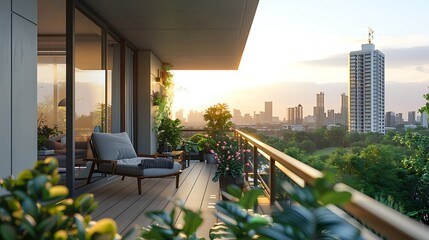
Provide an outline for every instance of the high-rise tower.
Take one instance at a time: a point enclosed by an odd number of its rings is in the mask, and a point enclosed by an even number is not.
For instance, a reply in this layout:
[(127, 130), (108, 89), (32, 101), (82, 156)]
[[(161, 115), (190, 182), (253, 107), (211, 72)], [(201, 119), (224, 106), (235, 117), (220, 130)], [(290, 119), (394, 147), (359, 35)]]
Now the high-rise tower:
[(385, 127), (384, 109), (385, 103), (385, 56), (381, 51), (375, 50), (375, 46), (372, 42), (372, 29), (369, 34), (369, 44), (362, 44), (362, 49), (359, 51), (353, 51), (349, 53), (349, 121), (348, 125), (351, 132), (374, 132), (385, 133)]
[(273, 104), (270, 100), (270, 102), (265, 102), (265, 113), (264, 118), (265, 122), (270, 123), (272, 122), (273, 116)]
[(342, 126), (347, 126), (348, 124), (348, 101), (349, 103), (348, 96), (344, 93), (341, 94), (340, 109), (340, 124), (344, 125)]
[(324, 93), (322, 92), (316, 94), (316, 105), (313, 109), (313, 114), (315, 118), (316, 122), (315, 124), (317, 128), (319, 128), (325, 125), (325, 121), (326, 117), (324, 109)]

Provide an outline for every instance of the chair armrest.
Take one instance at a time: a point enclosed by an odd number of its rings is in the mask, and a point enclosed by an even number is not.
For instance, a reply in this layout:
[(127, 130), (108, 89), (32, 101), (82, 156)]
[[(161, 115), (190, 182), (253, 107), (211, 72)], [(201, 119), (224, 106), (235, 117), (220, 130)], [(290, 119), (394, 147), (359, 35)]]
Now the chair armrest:
[(138, 153), (137, 156), (140, 157), (145, 157), (156, 158), (161, 155), (157, 154), (146, 154)]

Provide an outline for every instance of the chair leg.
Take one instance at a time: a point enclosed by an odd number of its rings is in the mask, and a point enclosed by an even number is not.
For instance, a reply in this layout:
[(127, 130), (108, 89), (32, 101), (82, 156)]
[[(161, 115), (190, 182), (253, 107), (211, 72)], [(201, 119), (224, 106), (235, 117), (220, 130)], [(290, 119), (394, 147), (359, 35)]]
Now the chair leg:
[(179, 176), (181, 175), (177, 174), (176, 177), (176, 190), (179, 186)]
[(125, 176), (122, 176), (122, 180), (124, 180)]
[(138, 190), (138, 194), (141, 195), (141, 178), (137, 178)]
[(89, 174), (88, 175), (87, 184), (89, 184), (91, 180), (93, 172), (94, 172), (95, 164), (93, 161), (91, 167)]

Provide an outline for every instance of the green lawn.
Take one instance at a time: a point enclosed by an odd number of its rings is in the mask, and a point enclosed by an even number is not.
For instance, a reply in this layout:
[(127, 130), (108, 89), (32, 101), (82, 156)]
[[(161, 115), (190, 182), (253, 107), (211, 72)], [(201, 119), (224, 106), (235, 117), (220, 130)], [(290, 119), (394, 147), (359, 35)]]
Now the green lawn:
[(314, 152), (313, 155), (329, 155), (337, 150), (337, 147), (326, 147), (328, 148), (321, 149)]

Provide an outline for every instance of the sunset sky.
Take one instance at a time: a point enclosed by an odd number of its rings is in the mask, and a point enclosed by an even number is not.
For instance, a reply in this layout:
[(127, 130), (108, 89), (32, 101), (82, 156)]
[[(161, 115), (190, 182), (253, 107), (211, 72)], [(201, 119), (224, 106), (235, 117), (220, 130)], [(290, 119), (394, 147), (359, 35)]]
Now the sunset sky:
[(386, 111), (402, 112), (406, 119), (407, 111), (416, 110), (424, 104), (423, 94), (429, 91), (429, 1), (421, 0), (404, 1), (400, 0), (367, 1), (331, 0), (312, 1), (308, 0), (295, 1), (289, 0), (261, 0), (259, 4), (242, 59), (239, 70), (235, 71), (174, 71), (174, 78), (176, 89), (173, 112), (183, 108), (186, 115), (189, 110), (203, 110), (209, 106), (219, 102), (226, 102), (232, 108), (241, 109), (242, 114), (264, 111), (264, 101), (273, 101), (273, 114), (281, 119), (285, 118), (287, 107), (303, 104), (305, 116), (311, 114), (316, 101), (316, 93), (321, 91), (325, 93), (325, 110), (332, 109), (339, 111), (340, 93), (347, 93), (348, 79), (348, 55), (350, 51), (361, 50), (361, 44), (367, 43), (368, 26), (374, 30), (374, 45), (385, 54), (386, 73)]

